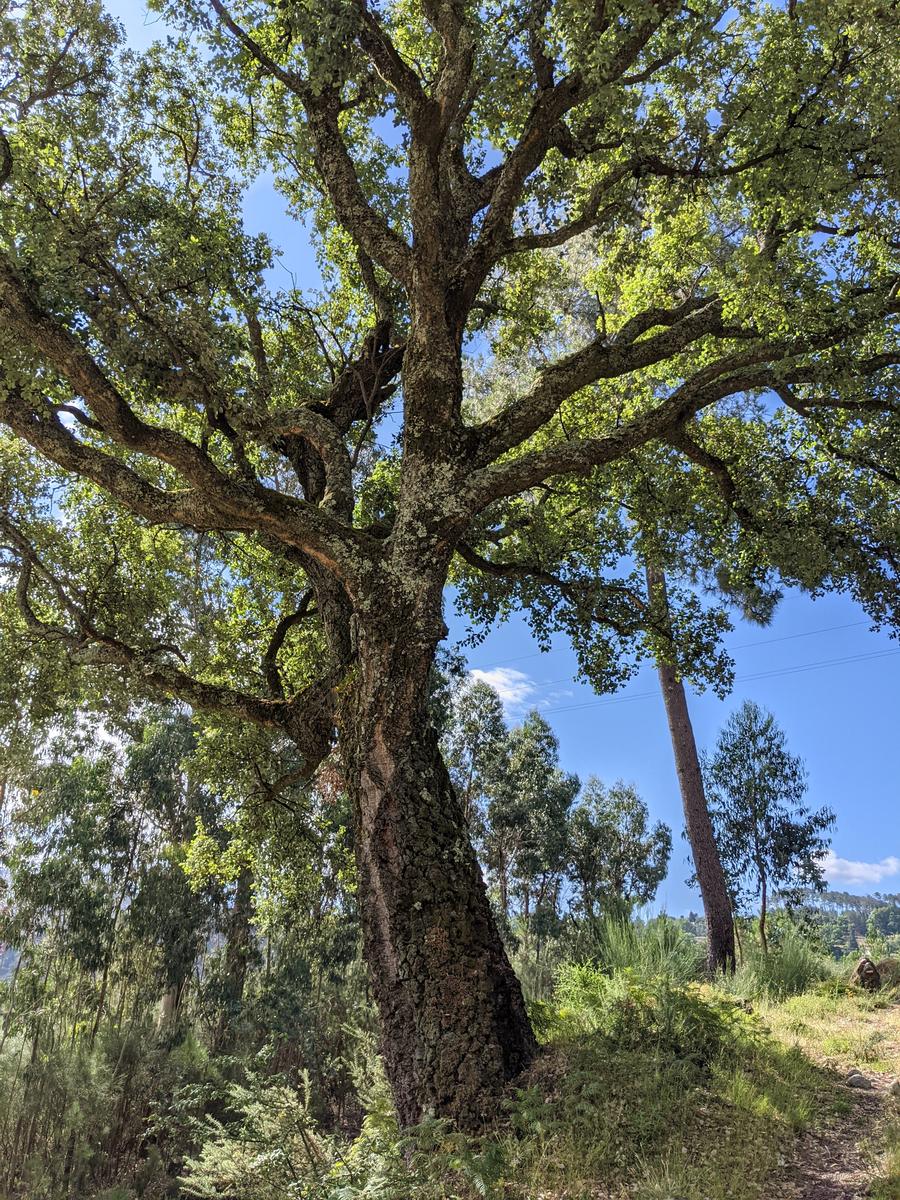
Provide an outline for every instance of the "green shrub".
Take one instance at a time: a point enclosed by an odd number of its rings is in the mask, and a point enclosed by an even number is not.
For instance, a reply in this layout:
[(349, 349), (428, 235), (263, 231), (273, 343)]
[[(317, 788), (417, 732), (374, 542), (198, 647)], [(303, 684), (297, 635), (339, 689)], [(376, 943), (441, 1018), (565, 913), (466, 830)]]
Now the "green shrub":
[(609, 973), (630, 969), (635, 976), (645, 979), (665, 977), (673, 984), (685, 984), (700, 977), (704, 967), (704, 952), (700, 943), (664, 915), (642, 924), (614, 916), (608, 916), (591, 923), (588, 937), (582, 939), (583, 954)]
[(542, 1044), (548, 1042), (561, 1031), (560, 1013), (555, 1003), (542, 1000), (534, 1000), (527, 1004), (528, 1015), (537, 1040)]
[(281, 1079), (249, 1076), (247, 1083), (230, 1087), (231, 1117), (227, 1123), (208, 1117), (199, 1131), (203, 1143), (198, 1153), (186, 1161), (179, 1194), (199, 1200), (220, 1200), (225, 1196), (241, 1200), (285, 1200), (289, 1197), (320, 1200), (453, 1200), (457, 1197), (492, 1196), (506, 1160), (497, 1141), (481, 1144), (452, 1129), (447, 1121), (431, 1119), (411, 1130), (400, 1132), (384, 1075), (368, 1097), (370, 1106), (358, 1136), (348, 1143), (320, 1131), (311, 1112), (309, 1090), (299, 1092)]
[(752, 944), (747, 948), (744, 960), (733, 978), (726, 986), (738, 995), (776, 1000), (799, 994), (834, 977), (837, 969), (833, 961), (818, 952), (796, 930), (786, 929), (778, 944), (765, 954), (758, 945)]
[(854, 994), (854, 989), (848, 980), (835, 975), (826, 978), (817, 983), (810, 989), (814, 995), (823, 997), (837, 1001)]
[(599, 1034), (620, 1049), (640, 1049), (672, 1056), (703, 1067), (707, 1066), (727, 1047), (732, 1046), (738, 1033), (749, 1035), (755, 1030), (754, 1024), (740, 1008), (708, 987), (692, 983), (682, 986), (674, 985), (667, 976), (659, 976), (646, 980), (637, 978), (630, 967), (610, 976), (587, 964), (571, 964), (560, 968), (557, 979), (557, 1035), (588, 1033)]

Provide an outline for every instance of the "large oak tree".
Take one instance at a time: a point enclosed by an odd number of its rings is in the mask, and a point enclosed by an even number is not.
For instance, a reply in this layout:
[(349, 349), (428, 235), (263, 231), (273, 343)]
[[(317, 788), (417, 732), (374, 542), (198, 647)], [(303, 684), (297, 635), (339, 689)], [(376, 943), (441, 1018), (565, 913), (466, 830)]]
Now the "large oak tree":
[[(790, 0), (786, 10), (746, 0), (542, 0), (471, 5), (455, 0), (175, 2), (167, 15), (183, 34), (139, 60), (124, 51), (95, 0), (24, 1), (4, 9), (0, 69), (0, 418), (8, 430), (1, 461), (7, 636), (18, 639), (17, 676), (64, 687), (64, 661), (96, 671), (117, 694), (163, 692), (230, 725), (234, 736), (291, 746), (309, 779), (336, 762), (355, 809), (355, 840), (365, 952), (381, 1017), (386, 1068), (403, 1122), (432, 1112), (477, 1123), (536, 1049), (519, 988), (504, 952), (428, 714), (428, 673), (445, 630), (441, 598), (454, 561), (480, 576), (526, 578), (537, 617), (576, 599), (616, 625), (628, 592), (599, 574), (591, 592), (539, 561), (514, 559), (516, 538), (544, 499), (580, 479), (613, 502), (623, 476), (665, 483), (671, 516), (710, 490), (751, 539), (734, 553), (788, 552), (802, 529), (803, 561), (794, 571), (810, 587), (851, 580), (877, 620), (895, 615), (897, 568), (898, 154), (896, 4)], [(566, 311), (537, 312), (534, 299), (567, 241), (588, 238), (598, 261), (580, 282), (597, 300), (596, 322), (580, 346), (528, 358), (489, 394), (475, 355), (501, 354), (532, 326), (563, 330)], [(320, 296), (277, 286), (269, 243), (242, 230), (240, 180), (267, 171), (320, 255)], [(596, 551), (609, 573), (631, 551), (609, 519), (610, 542)]]

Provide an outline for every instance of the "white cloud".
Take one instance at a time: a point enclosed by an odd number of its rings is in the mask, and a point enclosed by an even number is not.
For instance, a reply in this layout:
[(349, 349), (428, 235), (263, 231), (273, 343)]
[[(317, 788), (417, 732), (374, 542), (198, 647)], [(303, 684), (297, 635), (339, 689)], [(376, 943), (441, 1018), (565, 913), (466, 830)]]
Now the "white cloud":
[(490, 670), (474, 669), (470, 671), (470, 676), (474, 679), (488, 684), (497, 692), (507, 710), (514, 710), (522, 707), (536, 692), (536, 685), (525, 673), (508, 667), (498, 667)]
[(854, 885), (871, 885), (880, 883), (883, 879), (900, 874), (900, 857), (890, 856), (876, 862), (867, 862), (850, 860), (836, 856), (830, 849), (821, 861), (827, 879), (832, 883), (842, 883)]

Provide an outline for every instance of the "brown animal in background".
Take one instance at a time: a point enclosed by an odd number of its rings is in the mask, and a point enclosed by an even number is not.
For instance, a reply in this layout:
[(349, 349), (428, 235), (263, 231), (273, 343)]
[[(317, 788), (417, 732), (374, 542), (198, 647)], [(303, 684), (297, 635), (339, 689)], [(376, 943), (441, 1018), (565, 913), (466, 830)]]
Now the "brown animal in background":
[(881, 978), (878, 969), (871, 959), (867, 958), (862, 958), (856, 967), (855, 974), (858, 985), (867, 990), (878, 990), (881, 985)]

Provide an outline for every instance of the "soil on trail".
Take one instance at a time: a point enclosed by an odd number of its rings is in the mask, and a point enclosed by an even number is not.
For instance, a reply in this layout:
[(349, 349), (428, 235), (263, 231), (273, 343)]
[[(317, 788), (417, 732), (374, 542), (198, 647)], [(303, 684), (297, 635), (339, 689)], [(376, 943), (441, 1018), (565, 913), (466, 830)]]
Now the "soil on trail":
[(852, 1108), (849, 1113), (836, 1117), (826, 1129), (808, 1131), (799, 1137), (793, 1159), (777, 1172), (777, 1176), (769, 1188), (768, 1194), (771, 1200), (862, 1200), (867, 1196), (872, 1174), (872, 1140), (877, 1134), (884, 1116), (885, 1099), (893, 1082), (893, 1076), (866, 1072), (866, 1077), (874, 1084), (871, 1091), (846, 1088)]
[[(877, 1144), (880, 1131), (890, 1112), (897, 1105), (890, 1091), (898, 1077), (897, 1073), (871, 1070), (862, 1062), (858, 1069), (872, 1085), (870, 1091), (842, 1085), (841, 1090), (850, 1106), (849, 1111), (831, 1119), (826, 1126), (807, 1131), (798, 1137), (792, 1156), (775, 1174), (766, 1191), (767, 1200), (863, 1200), (870, 1195), (870, 1185), (877, 1170)], [(900, 1053), (900, 1008), (894, 1006), (879, 1013), (875, 1023), (881, 1028), (886, 1043), (883, 1049)], [(838, 1068), (843, 1079), (850, 1073), (844, 1069)]]

